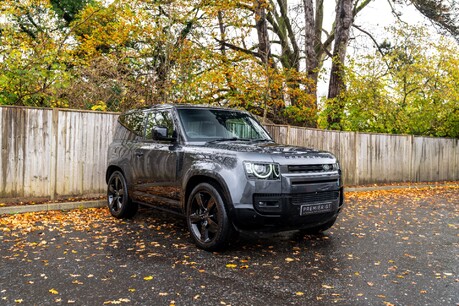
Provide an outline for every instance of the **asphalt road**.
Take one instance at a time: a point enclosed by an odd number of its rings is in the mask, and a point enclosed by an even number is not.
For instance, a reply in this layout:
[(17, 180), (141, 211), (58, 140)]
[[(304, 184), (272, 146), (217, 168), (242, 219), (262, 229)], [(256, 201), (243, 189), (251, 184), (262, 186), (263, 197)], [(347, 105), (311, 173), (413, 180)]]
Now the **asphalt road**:
[(226, 252), (210, 253), (195, 248), (190, 239), (183, 219), (143, 208), (133, 220), (123, 221), (113, 219), (105, 208), (41, 213), (20, 214), (0, 217), (0, 305), (68, 305), (108, 305), (112, 304), (133, 305), (324, 305), (458, 305), (459, 301), (459, 189), (455, 188), (348, 193), (346, 208), (333, 228), (321, 236), (302, 236), (294, 232), (261, 236), (242, 235)]

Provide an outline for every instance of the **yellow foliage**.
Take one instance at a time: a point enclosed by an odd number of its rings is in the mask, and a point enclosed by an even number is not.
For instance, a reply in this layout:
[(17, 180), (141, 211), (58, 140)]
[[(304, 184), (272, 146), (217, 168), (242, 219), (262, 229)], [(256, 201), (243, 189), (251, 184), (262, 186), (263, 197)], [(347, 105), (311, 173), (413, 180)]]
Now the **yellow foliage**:
[(91, 109), (91, 110), (96, 111), (107, 111), (107, 106), (105, 102), (101, 101), (97, 101), (97, 103), (92, 106)]

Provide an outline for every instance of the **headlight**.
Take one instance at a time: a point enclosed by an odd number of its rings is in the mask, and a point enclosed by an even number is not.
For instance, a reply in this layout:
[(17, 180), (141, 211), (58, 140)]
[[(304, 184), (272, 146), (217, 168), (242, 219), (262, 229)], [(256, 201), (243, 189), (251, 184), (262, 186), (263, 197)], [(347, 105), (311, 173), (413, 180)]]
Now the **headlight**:
[(272, 180), (279, 179), (280, 175), (279, 169), (279, 165), (274, 163), (268, 163), (248, 162), (244, 162), (244, 167), (247, 174), (249, 178), (253, 178), (264, 179)]

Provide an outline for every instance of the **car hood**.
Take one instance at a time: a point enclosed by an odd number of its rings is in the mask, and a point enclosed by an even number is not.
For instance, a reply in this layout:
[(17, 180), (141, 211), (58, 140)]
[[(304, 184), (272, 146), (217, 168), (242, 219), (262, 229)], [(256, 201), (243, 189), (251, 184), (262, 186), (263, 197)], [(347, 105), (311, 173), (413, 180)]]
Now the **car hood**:
[(336, 159), (334, 155), (325, 151), (321, 151), (309, 148), (294, 146), (276, 144), (271, 142), (268, 143), (264, 142), (229, 141), (228, 141), (221, 142), (210, 142), (205, 144), (204, 147), (211, 149), (228, 151), (253, 154), (268, 155), (276, 162), (283, 164), (287, 163), (290, 164), (308, 164), (331, 163), (335, 163)]

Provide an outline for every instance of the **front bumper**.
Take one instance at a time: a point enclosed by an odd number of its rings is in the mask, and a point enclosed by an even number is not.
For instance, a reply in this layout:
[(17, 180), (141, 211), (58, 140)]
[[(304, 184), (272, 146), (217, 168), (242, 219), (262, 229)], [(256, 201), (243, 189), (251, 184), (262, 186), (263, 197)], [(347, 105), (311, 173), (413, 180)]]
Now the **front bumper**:
[[(343, 187), (336, 190), (320, 191), (301, 193), (272, 194), (269, 193), (259, 194), (253, 194), (253, 204), (235, 204), (231, 212), (231, 218), (235, 227), (240, 230), (248, 231), (275, 232), (290, 230), (306, 229), (316, 227), (326, 223), (336, 218), (340, 212), (344, 204)], [(331, 203), (331, 210), (323, 213), (316, 213), (301, 215), (301, 206), (309, 204), (319, 204), (322, 203)]]

